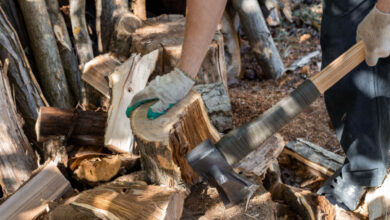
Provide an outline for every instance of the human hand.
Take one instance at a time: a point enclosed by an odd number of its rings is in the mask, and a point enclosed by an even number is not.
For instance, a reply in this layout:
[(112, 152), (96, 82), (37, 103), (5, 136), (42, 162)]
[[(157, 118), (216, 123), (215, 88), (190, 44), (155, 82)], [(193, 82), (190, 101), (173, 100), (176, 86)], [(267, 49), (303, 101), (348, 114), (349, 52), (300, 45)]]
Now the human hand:
[(162, 76), (158, 76), (150, 82), (148, 86), (141, 91), (135, 95), (131, 103), (127, 109), (126, 114), (129, 118), (132, 111), (141, 105), (147, 102), (152, 101), (159, 100), (149, 108), (147, 114), (147, 119), (154, 119), (164, 114), (175, 104), (185, 97), (195, 83), (193, 79), (189, 78), (183, 71), (178, 68), (176, 68), (169, 73)]
[(386, 13), (381, 11), (375, 6), (374, 8), (365, 18), (359, 25), (357, 31), (357, 41), (363, 40), (366, 47), (366, 63), (370, 66), (375, 66), (377, 63), (379, 58), (384, 58), (390, 56), (390, 13)]

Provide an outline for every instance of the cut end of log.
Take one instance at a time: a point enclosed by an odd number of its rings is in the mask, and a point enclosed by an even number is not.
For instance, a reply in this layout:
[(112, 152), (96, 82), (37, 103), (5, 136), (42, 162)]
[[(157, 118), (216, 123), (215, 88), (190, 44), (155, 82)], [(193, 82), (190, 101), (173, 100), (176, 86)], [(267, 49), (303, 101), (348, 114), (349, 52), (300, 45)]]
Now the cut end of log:
[(131, 126), (136, 140), (140, 150), (141, 160), (147, 176), (150, 181), (157, 184), (164, 184), (170, 186), (175, 186), (180, 185), (184, 182), (190, 185), (197, 182), (199, 179), (198, 175), (192, 169), (185, 158), (186, 154), (207, 138), (214, 142), (218, 141), (220, 137), (217, 131), (212, 125), (208, 117), (200, 94), (194, 91), (191, 91), (186, 97), (172, 108), (164, 115), (154, 120), (150, 120), (146, 117), (148, 108), (154, 103), (146, 104), (138, 108), (132, 113), (131, 120)]

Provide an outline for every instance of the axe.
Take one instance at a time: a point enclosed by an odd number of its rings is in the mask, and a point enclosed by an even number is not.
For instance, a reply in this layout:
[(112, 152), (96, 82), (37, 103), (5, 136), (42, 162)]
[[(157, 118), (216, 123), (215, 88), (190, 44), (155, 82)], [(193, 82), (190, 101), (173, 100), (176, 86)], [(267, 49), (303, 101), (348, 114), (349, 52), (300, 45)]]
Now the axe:
[(187, 160), (191, 166), (198, 174), (202, 176), (212, 185), (216, 187), (221, 198), (226, 208), (239, 203), (245, 199), (249, 199), (253, 193), (257, 189), (257, 185), (234, 172), (232, 166), (251, 152), (255, 150), (268, 138), (297, 116), (301, 112), (318, 98), (328, 89), (358, 65), (365, 59), (365, 48), (364, 43), (360, 41), (340, 56), (320, 72), (304, 82), (289, 95), (284, 98), (271, 108), (253, 120), (233, 130), (221, 138), (215, 145), (208, 139), (203, 142), (186, 155)]

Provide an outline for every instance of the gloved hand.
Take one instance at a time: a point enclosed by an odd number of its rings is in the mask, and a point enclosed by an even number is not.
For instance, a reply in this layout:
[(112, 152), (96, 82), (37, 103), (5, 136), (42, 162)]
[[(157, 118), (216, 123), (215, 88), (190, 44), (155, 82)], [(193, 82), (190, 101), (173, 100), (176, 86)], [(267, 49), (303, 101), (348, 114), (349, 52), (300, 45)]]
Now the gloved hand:
[(366, 61), (369, 66), (375, 66), (377, 63), (379, 58), (384, 58), (390, 56), (390, 13), (386, 13), (382, 12), (375, 6), (374, 8), (365, 18), (359, 25), (357, 31), (357, 41), (363, 40), (366, 47)]
[(158, 76), (150, 82), (148, 86), (141, 91), (135, 95), (131, 103), (126, 112), (127, 117), (130, 117), (132, 111), (139, 106), (147, 102), (152, 101), (159, 100), (150, 107), (147, 113), (148, 119), (154, 119), (162, 115), (175, 104), (185, 97), (195, 83), (193, 79), (189, 78), (183, 71), (178, 68), (176, 68), (169, 73), (162, 76)]

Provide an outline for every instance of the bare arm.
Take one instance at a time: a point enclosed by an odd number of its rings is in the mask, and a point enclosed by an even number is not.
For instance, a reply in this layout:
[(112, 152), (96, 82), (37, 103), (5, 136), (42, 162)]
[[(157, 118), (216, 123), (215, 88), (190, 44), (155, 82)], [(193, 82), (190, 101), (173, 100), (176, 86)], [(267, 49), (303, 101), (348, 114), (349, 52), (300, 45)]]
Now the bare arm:
[(381, 11), (386, 13), (390, 13), (390, 0), (378, 0), (377, 4), (377, 8)]

